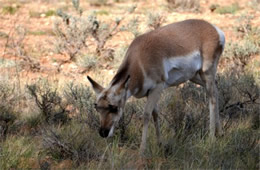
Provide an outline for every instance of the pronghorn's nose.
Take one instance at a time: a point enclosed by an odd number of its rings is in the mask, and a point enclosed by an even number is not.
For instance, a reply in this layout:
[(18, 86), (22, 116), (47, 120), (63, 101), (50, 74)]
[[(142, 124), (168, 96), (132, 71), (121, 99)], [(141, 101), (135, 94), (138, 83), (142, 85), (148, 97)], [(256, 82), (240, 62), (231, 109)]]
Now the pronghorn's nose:
[(108, 136), (110, 129), (104, 128), (100, 128), (99, 132), (100, 136), (104, 138), (108, 137)]

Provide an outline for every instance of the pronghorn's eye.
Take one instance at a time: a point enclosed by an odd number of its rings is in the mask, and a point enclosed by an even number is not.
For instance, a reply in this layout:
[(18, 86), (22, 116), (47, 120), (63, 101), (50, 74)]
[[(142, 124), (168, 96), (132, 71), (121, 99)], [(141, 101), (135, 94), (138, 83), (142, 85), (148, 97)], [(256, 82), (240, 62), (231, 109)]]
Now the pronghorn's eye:
[(118, 111), (118, 106), (110, 105), (109, 106), (109, 111), (112, 113), (117, 113)]

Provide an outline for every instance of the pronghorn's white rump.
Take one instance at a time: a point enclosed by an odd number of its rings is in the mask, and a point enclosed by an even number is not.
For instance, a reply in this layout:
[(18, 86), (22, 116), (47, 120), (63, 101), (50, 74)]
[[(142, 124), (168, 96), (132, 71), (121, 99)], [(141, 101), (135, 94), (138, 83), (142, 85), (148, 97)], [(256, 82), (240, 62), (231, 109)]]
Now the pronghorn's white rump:
[(108, 137), (113, 135), (114, 129), (122, 114), (126, 102), (129, 97), (133, 96), (137, 98), (147, 97), (147, 102), (144, 111), (143, 119), (144, 123), (140, 150), (142, 154), (146, 147), (146, 141), (149, 121), (152, 115), (155, 125), (158, 143), (161, 141), (159, 127), (157, 103), (163, 90), (168, 87), (178, 85), (189, 80), (206, 88), (209, 102), (210, 122), (210, 135), (213, 139), (216, 132), (222, 134), (221, 125), (219, 120), (218, 97), (218, 93), (215, 82), (215, 77), (219, 58), (224, 49), (225, 41), (224, 33), (217, 27), (203, 20), (191, 19), (167, 25), (142, 35), (134, 39), (130, 45), (123, 61), (116, 74), (107, 88), (104, 88), (88, 76), (88, 78), (97, 95), (95, 106), (100, 115), (100, 122), (101, 126), (99, 132), (102, 137)]

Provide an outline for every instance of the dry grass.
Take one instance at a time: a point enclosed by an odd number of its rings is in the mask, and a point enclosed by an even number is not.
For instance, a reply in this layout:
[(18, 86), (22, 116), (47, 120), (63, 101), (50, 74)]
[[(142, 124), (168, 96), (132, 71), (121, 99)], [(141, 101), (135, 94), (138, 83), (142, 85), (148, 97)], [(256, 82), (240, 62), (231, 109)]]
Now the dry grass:
[(171, 9), (175, 9), (185, 11), (198, 11), (200, 7), (200, 0), (167, 0), (168, 4), (170, 8)]

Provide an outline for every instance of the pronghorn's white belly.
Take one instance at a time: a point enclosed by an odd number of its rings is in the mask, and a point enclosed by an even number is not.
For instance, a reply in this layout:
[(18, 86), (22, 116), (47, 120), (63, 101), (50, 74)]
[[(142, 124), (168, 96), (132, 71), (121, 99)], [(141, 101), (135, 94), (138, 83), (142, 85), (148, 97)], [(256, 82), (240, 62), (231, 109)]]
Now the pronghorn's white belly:
[[(165, 88), (183, 83), (188, 80), (194, 77), (197, 71), (201, 69), (202, 65), (202, 58), (199, 52), (194, 52), (186, 56), (173, 57), (169, 58), (165, 58), (163, 61), (165, 84)], [(145, 71), (143, 70), (142, 69), (144, 77), (144, 82), (142, 87), (140, 88), (136, 87), (136, 90), (135, 88), (131, 94), (129, 90), (129, 92), (128, 96), (130, 97), (132, 95), (136, 97), (136, 98), (140, 98), (146, 96), (149, 91), (149, 90), (154, 89), (157, 85), (155, 81), (147, 76)]]
[(194, 77), (197, 71), (201, 69), (202, 65), (202, 58), (199, 51), (195, 51), (186, 56), (182, 56), (167, 58), (163, 60), (164, 72), (166, 87), (169, 86), (179, 85), (180, 84)]

